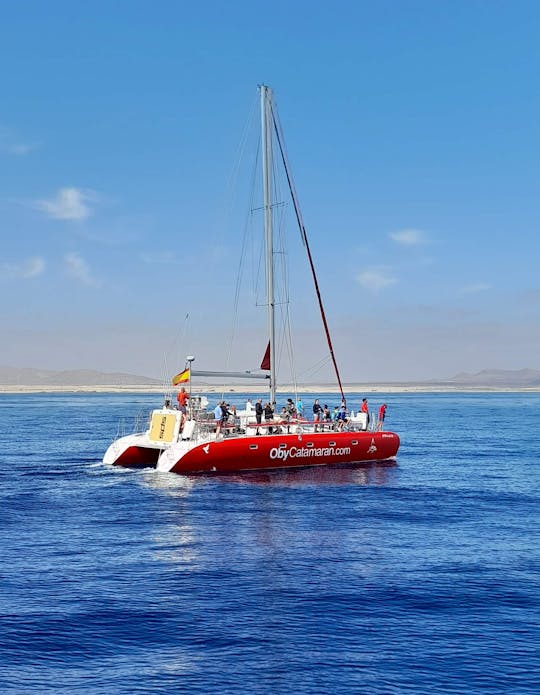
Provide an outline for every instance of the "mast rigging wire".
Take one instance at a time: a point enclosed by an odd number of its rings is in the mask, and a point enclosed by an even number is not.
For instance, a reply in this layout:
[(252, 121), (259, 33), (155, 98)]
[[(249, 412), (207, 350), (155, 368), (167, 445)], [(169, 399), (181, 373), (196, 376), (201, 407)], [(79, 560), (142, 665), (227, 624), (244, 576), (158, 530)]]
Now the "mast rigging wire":
[(301, 236), (307, 252), (320, 310), (328, 345), (341, 395), (343, 401), (345, 401), (345, 397), (337, 363), (330, 335), (318, 282), (305, 227), (303, 221), (294, 185), (290, 171), (284, 147), (284, 140), (281, 127), (277, 113), (271, 103), (270, 108), (276, 136), (282, 159), (289, 188), (291, 195)]

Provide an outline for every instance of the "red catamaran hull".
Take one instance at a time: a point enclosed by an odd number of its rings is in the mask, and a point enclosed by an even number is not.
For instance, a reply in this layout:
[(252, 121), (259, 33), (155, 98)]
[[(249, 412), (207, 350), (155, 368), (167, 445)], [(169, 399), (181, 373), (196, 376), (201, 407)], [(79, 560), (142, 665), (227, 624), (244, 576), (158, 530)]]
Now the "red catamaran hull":
[[(395, 458), (400, 442), (398, 435), (388, 432), (323, 432), (308, 434), (292, 434), (242, 437), (213, 441), (198, 445), (182, 454), (176, 461), (172, 460), (172, 465), (167, 465), (168, 471), (180, 474), (208, 474), (292, 468), (323, 465), (329, 465), (381, 461)], [(174, 451), (174, 447), (165, 454), (170, 463)]]
[(134, 445), (129, 447), (122, 452), (115, 461), (113, 465), (129, 468), (135, 468), (156, 467), (160, 453), (164, 450), (147, 447)]

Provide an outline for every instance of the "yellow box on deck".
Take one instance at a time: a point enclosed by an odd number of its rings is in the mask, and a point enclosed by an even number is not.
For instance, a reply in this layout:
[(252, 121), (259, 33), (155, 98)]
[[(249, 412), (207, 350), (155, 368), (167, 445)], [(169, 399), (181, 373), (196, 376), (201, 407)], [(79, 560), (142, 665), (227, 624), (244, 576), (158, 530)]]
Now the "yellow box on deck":
[(177, 418), (174, 414), (163, 414), (155, 413), (152, 415), (149, 439), (153, 441), (172, 442), (173, 440)]

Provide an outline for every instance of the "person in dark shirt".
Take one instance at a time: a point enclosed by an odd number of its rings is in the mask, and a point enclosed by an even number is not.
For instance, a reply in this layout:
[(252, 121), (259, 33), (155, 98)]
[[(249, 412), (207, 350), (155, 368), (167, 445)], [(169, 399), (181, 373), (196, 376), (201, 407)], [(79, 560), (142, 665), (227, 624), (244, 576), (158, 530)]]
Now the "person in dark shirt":
[[(264, 411), (265, 421), (269, 422), (267, 421), (273, 420), (274, 412), (274, 410), (272, 406), (268, 401), (264, 407)], [(270, 425), (268, 428), (268, 434), (272, 434), (273, 433), (273, 429)]]
[(347, 415), (347, 411), (346, 407), (343, 403), (337, 415), (337, 427), (338, 431), (343, 430), (348, 421)]
[(323, 409), (319, 402), (319, 399), (316, 399), (313, 405), (313, 419), (315, 424), (314, 427), (314, 432), (318, 431), (318, 427), (317, 424), (322, 418)]
[[(220, 405), (221, 409), (221, 417), (219, 425), (219, 432), (223, 427), (223, 426), (227, 424), (229, 420), (230, 412), (227, 404), (223, 401)], [(227, 430), (225, 428), (224, 435), (227, 435)]]
[[(255, 414), (257, 425), (260, 425), (261, 424), (263, 412), (262, 399), (258, 399), (255, 405)], [(259, 427), (257, 426), (256, 435), (260, 435)]]
[(289, 417), (289, 418), (293, 418), (297, 416), (297, 411), (295, 406), (291, 398), (288, 398), (285, 407), (287, 413)]
[(222, 427), (227, 421), (229, 414), (229, 412), (226, 406), (225, 401), (220, 401), (214, 410), (214, 416), (216, 420), (216, 439), (221, 433)]

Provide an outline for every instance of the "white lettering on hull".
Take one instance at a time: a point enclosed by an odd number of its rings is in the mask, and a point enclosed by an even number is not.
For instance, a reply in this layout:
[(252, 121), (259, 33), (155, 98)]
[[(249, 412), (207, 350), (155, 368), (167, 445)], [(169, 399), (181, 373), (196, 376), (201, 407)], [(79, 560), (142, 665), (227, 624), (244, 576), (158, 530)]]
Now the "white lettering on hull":
[(290, 458), (308, 458), (327, 457), (346, 456), (351, 454), (351, 447), (344, 447), (338, 448), (334, 447), (308, 448), (291, 447), (290, 449), (282, 449), (275, 447), (270, 450), (269, 455), (272, 460), (278, 459), (286, 461)]

